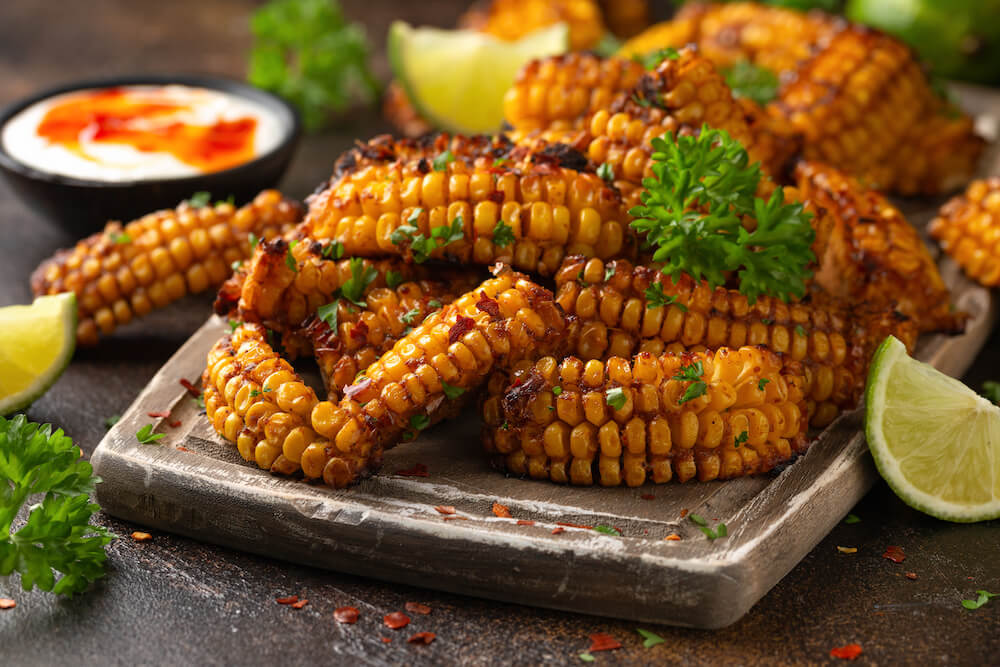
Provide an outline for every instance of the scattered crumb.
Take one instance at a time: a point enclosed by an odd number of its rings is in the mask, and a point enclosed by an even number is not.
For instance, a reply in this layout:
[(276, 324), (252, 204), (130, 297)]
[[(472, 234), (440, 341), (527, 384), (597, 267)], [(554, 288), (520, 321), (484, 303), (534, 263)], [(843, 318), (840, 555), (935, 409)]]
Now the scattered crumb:
[(907, 579), (914, 580), (918, 579), (918, 575), (914, 572), (908, 572), (904, 574)]
[(139, 531), (135, 531), (131, 533), (131, 537), (138, 542), (143, 542), (148, 541), (152, 539), (152, 535), (150, 533)]
[(0, 610), (7, 610), (16, 607), (17, 603), (15, 600), (7, 598), (0, 598)]
[(682, 539), (679, 534), (673, 533), (664, 538), (664, 540), (671, 541), (679, 541)]
[(837, 550), (841, 553), (848, 554), (852, 554), (857, 553), (858, 549), (854, 547), (836, 546)]

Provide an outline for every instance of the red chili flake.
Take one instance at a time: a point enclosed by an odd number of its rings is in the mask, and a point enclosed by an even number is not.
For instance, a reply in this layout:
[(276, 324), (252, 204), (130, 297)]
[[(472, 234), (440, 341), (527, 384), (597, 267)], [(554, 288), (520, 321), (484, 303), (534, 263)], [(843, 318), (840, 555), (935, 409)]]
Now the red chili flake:
[(14, 608), (17, 604), (15, 600), (7, 598), (0, 598), (0, 610), (5, 610)]
[(509, 508), (495, 501), (492, 506), (492, 511), (496, 517), (503, 518), (513, 518), (510, 512)]
[(450, 515), (448, 516), (444, 516), (443, 519), (444, 521), (457, 520), (468, 520), (468, 517), (459, 515)]
[(302, 599), (292, 603), (291, 607), (295, 609), (301, 609), (309, 603), (309, 599)]
[(148, 541), (152, 539), (152, 535), (146, 532), (139, 531), (135, 531), (130, 534), (134, 541), (141, 542)]
[(352, 384), (344, 388), (343, 393), (347, 398), (352, 399), (357, 395), (365, 391), (371, 386), (372, 382), (371, 378), (365, 377), (361, 381)]
[(346, 606), (345, 607), (341, 607), (334, 610), (334, 617), (337, 622), (344, 624), (352, 624), (356, 623), (359, 617), (359, 611), (356, 607)]
[(171, 428), (176, 428), (182, 425), (182, 421), (180, 420), (169, 421), (168, 423)]
[(428, 477), (428, 469), (426, 465), (421, 463), (416, 463), (411, 469), (397, 470), (394, 474), (399, 476), (418, 477)]
[(193, 397), (197, 398), (201, 396), (201, 392), (189, 381), (187, 379), (181, 378), (179, 382)]
[(515, 378), (515, 379), (510, 386), (515, 388), (518, 387), (522, 384), (523, 384), (523, 379), (521, 378)]
[(561, 526), (575, 528), (592, 530), (594, 528), (592, 526), (576, 524), (572, 523), (564, 522), (557, 522), (557, 526)]
[(680, 517), (682, 518), (686, 517), (689, 511), (688, 509), (682, 509), (680, 513)]
[(407, 641), (412, 644), (422, 644), (427, 645), (434, 641), (436, 634), (429, 632), (419, 632), (410, 637)]
[(190, 452), (191, 450), (183, 446), (177, 446), (176, 449), (177, 450), (179, 451)]
[(619, 642), (610, 635), (605, 633), (596, 633), (590, 635), (591, 643), (589, 650), (591, 653), (599, 651), (615, 650), (621, 648), (622, 646)]
[(456, 515), (456, 508), (453, 506), (435, 506), (434, 509), (438, 512), (443, 515)]
[(550, 534), (557, 535), (562, 533), (565, 532), (565, 528), (561, 527), (562, 526), (558, 526), (552, 530)]
[(914, 572), (908, 572), (904, 574), (907, 579), (914, 580), (918, 579), (918, 575)]
[(353, 338), (360, 340), (366, 340), (369, 330), (368, 325), (363, 321), (358, 321), (350, 330), (349, 335)]
[(406, 611), (423, 615), (427, 615), (431, 613), (431, 607), (418, 602), (406, 602), (404, 606), (405, 606)]
[(479, 300), (476, 304), (477, 309), (486, 313), (493, 317), (500, 317), (500, 308), (498, 302), (490, 298), (486, 295), (485, 291), (481, 291)]
[(387, 644), (390, 643), (391, 643), (391, 638), (386, 637), (382, 637), (381, 640), (382, 642)]
[(472, 330), (475, 325), (475, 319), (461, 315), (457, 315), (456, 323), (451, 328), (449, 331), (449, 344), (454, 343), (466, 333)]
[(644, 500), (655, 500), (655, 495), (651, 494), (643, 494), (639, 497)]
[(383, 620), (385, 625), (391, 629), (396, 630), (404, 627), (410, 623), (410, 618), (401, 612), (396, 611), (384, 616)]
[(665, 540), (670, 541), (679, 541), (682, 539), (678, 534), (674, 533), (672, 533), (664, 538)]
[(535, 525), (535, 521), (529, 520), (517, 520), (517, 525), (520, 525), (531, 526)]
[(833, 657), (848, 660), (853, 660), (862, 654), (862, 647), (857, 644), (850, 644), (840, 647), (835, 647), (831, 649), (830, 654)]
[(171, 413), (169, 409), (164, 411), (152, 411), (147, 413), (148, 416), (152, 418), (168, 418)]
[(901, 547), (895, 546), (888, 546), (882, 557), (891, 560), (896, 563), (902, 563), (906, 557)]
[(278, 604), (287, 605), (295, 603), (299, 600), (298, 595), (292, 595), (285, 597), (279, 597), (275, 599)]

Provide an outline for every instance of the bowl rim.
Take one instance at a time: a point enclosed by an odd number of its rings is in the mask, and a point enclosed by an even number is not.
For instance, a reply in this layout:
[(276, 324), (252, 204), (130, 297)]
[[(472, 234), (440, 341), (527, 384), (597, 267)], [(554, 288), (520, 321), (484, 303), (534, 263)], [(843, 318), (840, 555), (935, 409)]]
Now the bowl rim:
[[(187, 184), (194, 188), (206, 179), (250, 173), (282, 153), (297, 142), (302, 132), (301, 119), (296, 109), (283, 98), (245, 82), (222, 75), (190, 73), (170, 74), (130, 74), (73, 81), (47, 88), (11, 103), (0, 109), (0, 166), (29, 178), (60, 185), (118, 190), (160, 183), (181, 187)], [(277, 115), (283, 127), (283, 136), (273, 148), (249, 161), (223, 170), (173, 178), (147, 178), (124, 181), (108, 181), (76, 178), (41, 170), (23, 163), (7, 151), (2, 140), (2, 131), (14, 116), (34, 104), (62, 94), (83, 90), (141, 85), (180, 85), (211, 89), (258, 102)]]

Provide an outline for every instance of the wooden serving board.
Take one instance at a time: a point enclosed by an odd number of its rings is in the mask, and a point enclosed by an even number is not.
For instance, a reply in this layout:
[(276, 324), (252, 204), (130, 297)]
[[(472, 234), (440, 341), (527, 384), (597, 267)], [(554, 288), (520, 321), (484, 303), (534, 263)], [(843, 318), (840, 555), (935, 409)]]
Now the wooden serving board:
[[(169, 360), (95, 450), (92, 463), (103, 480), (96, 498), (108, 513), (156, 528), (276, 558), (372, 577), (506, 601), (649, 622), (716, 629), (737, 621), (835, 526), (878, 478), (863, 438), (861, 409), (845, 415), (821, 433), (806, 453), (779, 472), (725, 482), (649, 485), (637, 488), (578, 488), (507, 477), (491, 469), (480, 445), (476, 414), (423, 432), (416, 442), (388, 451), (381, 473), (347, 490), (339, 491), (271, 475), (242, 460), (233, 447), (220, 439), (178, 381), (200, 377), (208, 351), (226, 327), (214, 316)], [(932, 336), (921, 339), (917, 355), (952, 376), (962, 375), (987, 339), (998, 313), (990, 292), (967, 281), (949, 259), (941, 267), (957, 306), (973, 315), (966, 333), (959, 337)], [(728, 525), (728, 538), (709, 541), (690, 520), (681, 517), (685, 510)], [(139, 445), (134, 434), (150, 421), (167, 436), (154, 445)], [(571, 526), (553, 535), (558, 523), (618, 527), (622, 538)], [(530, 526), (493, 516), (492, 503), (507, 505), (515, 519), (533, 522)], [(934, 209), (907, 210), (912, 222), (925, 224)], [(396, 475), (420, 463), (428, 467), (426, 478)], [(462, 519), (447, 520), (434, 506), (453, 506)], [(151, 419), (146, 413), (170, 409), (170, 419)], [(670, 533), (680, 534), (681, 541), (663, 540)], [(177, 429), (165, 422), (181, 420)], [(992, 168), (995, 157), (983, 161)]]

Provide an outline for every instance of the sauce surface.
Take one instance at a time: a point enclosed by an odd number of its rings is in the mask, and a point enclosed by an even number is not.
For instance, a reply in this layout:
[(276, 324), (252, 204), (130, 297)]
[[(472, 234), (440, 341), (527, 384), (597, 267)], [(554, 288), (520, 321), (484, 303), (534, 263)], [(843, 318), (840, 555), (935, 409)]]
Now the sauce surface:
[(2, 138), (5, 149), (16, 159), (41, 170), (85, 179), (117, 181), (180, 177), (223, 170), (249, 161), (270, 150), (280, 141), (281, 129), (278, 121), (270, 111), (252, 101), (219, 91), (181, 86), (128, 86), (75, 92), (47, 99), (28, 107), (4, 126)]

